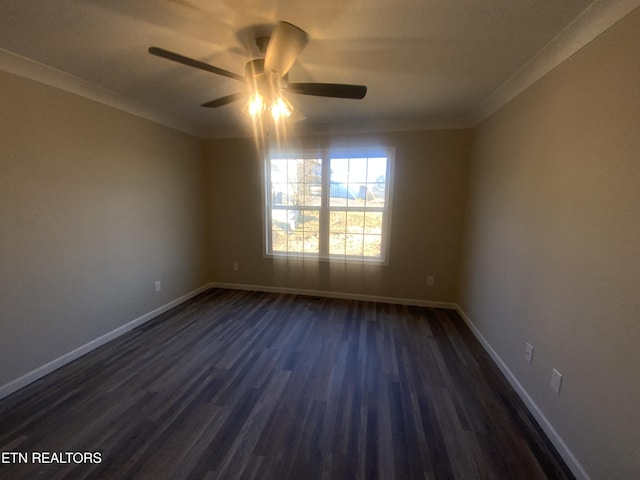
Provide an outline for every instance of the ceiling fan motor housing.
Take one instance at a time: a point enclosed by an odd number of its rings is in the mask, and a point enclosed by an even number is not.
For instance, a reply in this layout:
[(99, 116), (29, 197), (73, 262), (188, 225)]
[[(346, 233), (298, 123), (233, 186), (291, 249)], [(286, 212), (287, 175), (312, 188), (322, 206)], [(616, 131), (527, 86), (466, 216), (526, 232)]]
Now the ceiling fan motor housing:
[(257, 47), (259, 51), (263, 54), (266, 52), (267, 48), (270, 38), (270, 36), (266, 35), (268, 36), (258, 36), (255, 41)]
[(252, 78), (258, 75), (264, 74), (264, 59), (258, 58), (259, 59), (250, 60), (245, 66), (245, 78)]
[(264, 59), (259, 58), (248, 61), (245, 66), (245, 76), (250, 92), (259, 93), (265, 101), (270, 101), (280, 96), (280, 89), (286, 88), (286, 76), (283, 78), (279, 78), (275, 75), (267, 75), (264, 70)]

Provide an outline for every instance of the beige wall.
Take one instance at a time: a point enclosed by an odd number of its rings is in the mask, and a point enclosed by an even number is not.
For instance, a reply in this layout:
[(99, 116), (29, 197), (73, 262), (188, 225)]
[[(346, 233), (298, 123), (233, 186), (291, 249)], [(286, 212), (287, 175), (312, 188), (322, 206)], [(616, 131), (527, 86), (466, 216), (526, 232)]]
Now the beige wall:
[[(296, 147), (317, 147), (378, 144), (394, 146), (396, 150), (394, 191), (389, 261), (388, 266), (309, 261), (289, 261), (264, 257), (261, 199), (262, 192), (261, 175), (262, 163), (253, 142), (246, 139), (212, 140), (207, 142), (206, 153), (207, 158), (211, 231), (212, 277), (215, 282), (315, 290), (412, 299), (451, 302), (456, 301), (464, 206), (466, 197), (470, 136), (469, 130), (416, 132), (324, 137), (304, 137), (291, 141)], [(435, 286), (427, 287), (427, 275), (435, 276)], [(232, 263), (238, 261), (239, 272), (232, 271)]]
[[(205, 235), (204, 190), (202, 144), (200, 140), (65, 92), (0, 71), (0, 386), (140, 316), (205, 284), (208, 279)], [(162, 280), (162, 292), (154, 293), (154, 280)]]
[[(468, 221), (460, 300), (463, 309), (525, 389), (593, 479), (640, 479), (640, 295), (640, 38), (640, 11), (636, 11), (478, 126), (474, 132)], [(554, 366), (565, 376), (560, 396), (548, 387)], [(526, 364), (523, 355), (527, 340), (535, 346), (533, 365)]]

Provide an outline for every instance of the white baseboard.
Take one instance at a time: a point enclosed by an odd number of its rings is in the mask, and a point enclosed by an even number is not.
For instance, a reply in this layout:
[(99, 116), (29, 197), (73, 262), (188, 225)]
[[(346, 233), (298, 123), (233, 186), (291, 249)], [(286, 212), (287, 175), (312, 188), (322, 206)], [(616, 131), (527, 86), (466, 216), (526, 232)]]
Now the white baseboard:
[(449, 302), (429, 301), (417, 299), (389, 297), (330, 291), (305, 289), (259, 285), (239, 284), (219, 282), (212, 282), (211, 287), (218, 288), (273, 293), (290, 294), (329, 298), (333, 298), (374, 302), (425, 307), (449, 309), (457, 309), (457, 304)]
[(455, 308), (463, 319), (474, 335), (504, 375), (548, 437), (576, 478), (578, 480), (591, 480), (591, 478), (560, 436), (553, 426), (530, 396), (523, 386), (475, 325), (459, 305), (456, 304)]
[(0, 387), (0, 399), (5, 397), (61, 367), (71, 362), (85, 354), (93, 350), (154, 318), (199, 294), (211, 288), (213, 284), (207, 283), (199, 288), (180, 297), (133, 320), (87, 343), (41, 366), (1, 386)]

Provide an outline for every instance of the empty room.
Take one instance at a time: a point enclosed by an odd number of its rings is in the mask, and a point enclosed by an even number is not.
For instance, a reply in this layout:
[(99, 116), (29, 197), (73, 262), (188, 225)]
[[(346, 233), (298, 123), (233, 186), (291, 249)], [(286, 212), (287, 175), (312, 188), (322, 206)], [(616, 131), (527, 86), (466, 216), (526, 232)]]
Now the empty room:
[(640, 48), (640, 0), (335, 1), (317, 2), (198, 0), (1, 0), (0, 5), (0, 479), (498, 479), (634, 480), (640, 478)]

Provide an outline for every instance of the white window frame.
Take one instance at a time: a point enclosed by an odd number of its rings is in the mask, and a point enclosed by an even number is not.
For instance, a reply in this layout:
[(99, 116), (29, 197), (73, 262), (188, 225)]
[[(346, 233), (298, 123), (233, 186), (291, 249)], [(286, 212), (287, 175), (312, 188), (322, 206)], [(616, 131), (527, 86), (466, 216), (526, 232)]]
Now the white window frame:
[[(395, 148), (390, 146), (377, 146), (360, 148), (354, 147), (323, 149), (275, 150), (267, 151), (263, 164), (263, 186), (264, 190), (263, 203), (264, 252), (266, 257), (277, 259), (295, 259), (365, 263), (388, 265), (389, 261), (389, 250), (394, 177)], [(319, 253), (289, 252), (274, 252), (272, 248), (272, 210), (271, 159), (322, 159), (322, 173), (321, 178), (322, 198), (320, 207), (301, 206), (288, 209), (314, 210), (318, 209), (319, 213), (319, 223), (320, 246)], [(341, 158), (378, 158), (384, 156), (387, 160), (384, 207), (362, 207), (362, 208), (330, 206), (331, 173), (330, 168), (331, 160)], [(331, 211), (381, 212), (383, 215), (380, 257), (332, 254), (329, 253), (329, 220)]]

